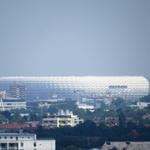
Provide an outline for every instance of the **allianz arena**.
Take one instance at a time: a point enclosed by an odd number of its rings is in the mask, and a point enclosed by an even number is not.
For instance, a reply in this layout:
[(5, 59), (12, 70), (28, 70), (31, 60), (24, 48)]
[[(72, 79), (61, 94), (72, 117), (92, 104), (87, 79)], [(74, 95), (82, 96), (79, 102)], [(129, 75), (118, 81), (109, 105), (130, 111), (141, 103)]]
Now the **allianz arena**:
[(58, 97), (70, 98), (74, 98), (79, 95), (83, 97), (105, 98), (106, 97), (120, 97), (128, 99), (137, 99), (141, 97), (149, 94), (149, 84), (148, 80), (144, 77), (140, 76), (62, 76), (36, 77), (32, 77), (26, 76), (28, 77), (20, 76), (16, 76), (14, 77), (0, 77), (0, 91), (5, 91), (9, 96), (26, 98), (24, 99), (28, 100), (49, 99), (54, 94), (60, 96)]

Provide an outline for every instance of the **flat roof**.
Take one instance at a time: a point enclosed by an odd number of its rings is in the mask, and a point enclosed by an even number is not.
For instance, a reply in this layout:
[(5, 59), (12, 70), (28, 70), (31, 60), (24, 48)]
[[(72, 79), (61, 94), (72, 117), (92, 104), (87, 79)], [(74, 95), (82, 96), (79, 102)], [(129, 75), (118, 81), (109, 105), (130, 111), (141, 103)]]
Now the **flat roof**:
[(35, 136), (37, 134), (31, 133), (7, 133), (3, 132), (5, 133), (1, 132), (0, 131), (0, 136)]

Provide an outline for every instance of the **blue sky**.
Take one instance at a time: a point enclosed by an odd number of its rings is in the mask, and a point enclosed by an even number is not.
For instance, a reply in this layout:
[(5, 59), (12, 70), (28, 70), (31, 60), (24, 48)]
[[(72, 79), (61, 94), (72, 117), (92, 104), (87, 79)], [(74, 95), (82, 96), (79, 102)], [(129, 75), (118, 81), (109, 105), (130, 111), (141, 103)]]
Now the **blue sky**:
[(143, 75), (150, 78), (150, 28), (150, 0), (52, 0), (27, 0), (23, 1), (17, 0), (5, 0), (0, 2), (0, 75), (82, 75)]

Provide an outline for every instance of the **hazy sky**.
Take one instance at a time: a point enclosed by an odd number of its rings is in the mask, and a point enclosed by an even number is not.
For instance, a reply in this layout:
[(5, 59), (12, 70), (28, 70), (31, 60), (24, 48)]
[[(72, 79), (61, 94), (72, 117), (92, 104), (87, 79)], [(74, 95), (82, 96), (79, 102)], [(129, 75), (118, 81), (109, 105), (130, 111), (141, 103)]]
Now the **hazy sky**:
[(150, 78), (150, 0), (1, 0), (0, 3), (0, 75), (143, 75)]

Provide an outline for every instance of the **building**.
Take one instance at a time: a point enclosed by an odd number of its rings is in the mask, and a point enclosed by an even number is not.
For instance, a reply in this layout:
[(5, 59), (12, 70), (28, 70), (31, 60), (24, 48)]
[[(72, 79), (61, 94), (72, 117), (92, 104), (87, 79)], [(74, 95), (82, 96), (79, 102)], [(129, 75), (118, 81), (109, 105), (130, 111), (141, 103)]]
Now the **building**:
[(46, 99), (39, 101), (38, 102), (38, 106), (41, 107), (45, 107), (49, 108), (50, 106), (56, 104), (54, 105), (59, 104), (64, 102), (64, 99), (62, 98), (49, 98), (51, 99), (48, 99), (44, 100)]
[(150, 148), (150, 142), (105, 142), (101, 149), (102, 150), (149, 150)]
[(6, 92), (7, 91), (0, 91), (0, 98), (6, 99), (5, 98), (7, 97)]
[(77, 102), (76, 104), (78, 109), (82, 109), (86, 111), (88, 110), (89, 111), (94, 112), (96, 108), (95, 109), (94, 105), (83, 103)]
[(25, 94), (27, 100), (32, 100), (30, 101), (36, 100), (47, 99), (51, 98), (51, 96), (55, 94), (59, 96), (60, 97), (70, 99), (76, 99), (82, 97), (89, 97), (100, 98), (105, 99), (106, 98), (110, 99), (120, 97), (127, 99), (133, 100), (134, 99), (139, 99), (139, 98), (149, 94), (149, 83), (147, 79), (145, 77), (141, 76), (62, 76), (34, 77), (25, 77), (18, 76), (14, 77), (0, 77), (0, 91), (5, 91), (9, 93), (13, 96), (16, 97), (24, 97)]
[(44, 140), (39, 140), (36, 138), (36, 134), (22, 133), (0, 133), (0, 150), (55, 150), (55, 141), (54, 139)]
[(8, 92), (10, 97), (19, 98), (25, 99), (25, 87), (26, 86), (15, 83), (12, 83), (14, 84), (9, 85), (9, 91)]
[(22, 99), (16, 98), (8, 97), (4, 99), (2, 98), (0, 98), (0, 111), (10, 110), (17, 109), (26, 109), (27, 105), (26, 107), (26, 101)]
[(140, 107), (138, 108), (142, 109), (146, 107), (150, 106), (150, 102), (139, 102), (141, 101), (137, 102), (137, 107)]
[(139, 101), (135, 104), (130, 105), (130, 107), (136, 108), (143, 109), (150, 106), (150, 102), (145, 102)]
[(58, 114), (49, 115), (48, 117), (42, 119), (42, 126), (46, 128), (57, 128), (66, 126), (73, 127), (81, 123), (83, 123), (83, 119), (81, 119), (76, 115), (75, 115), (71, 112), (67, 110), (67, 111), (64, 112), (62, 109), (59, 113), (58, 111)]

